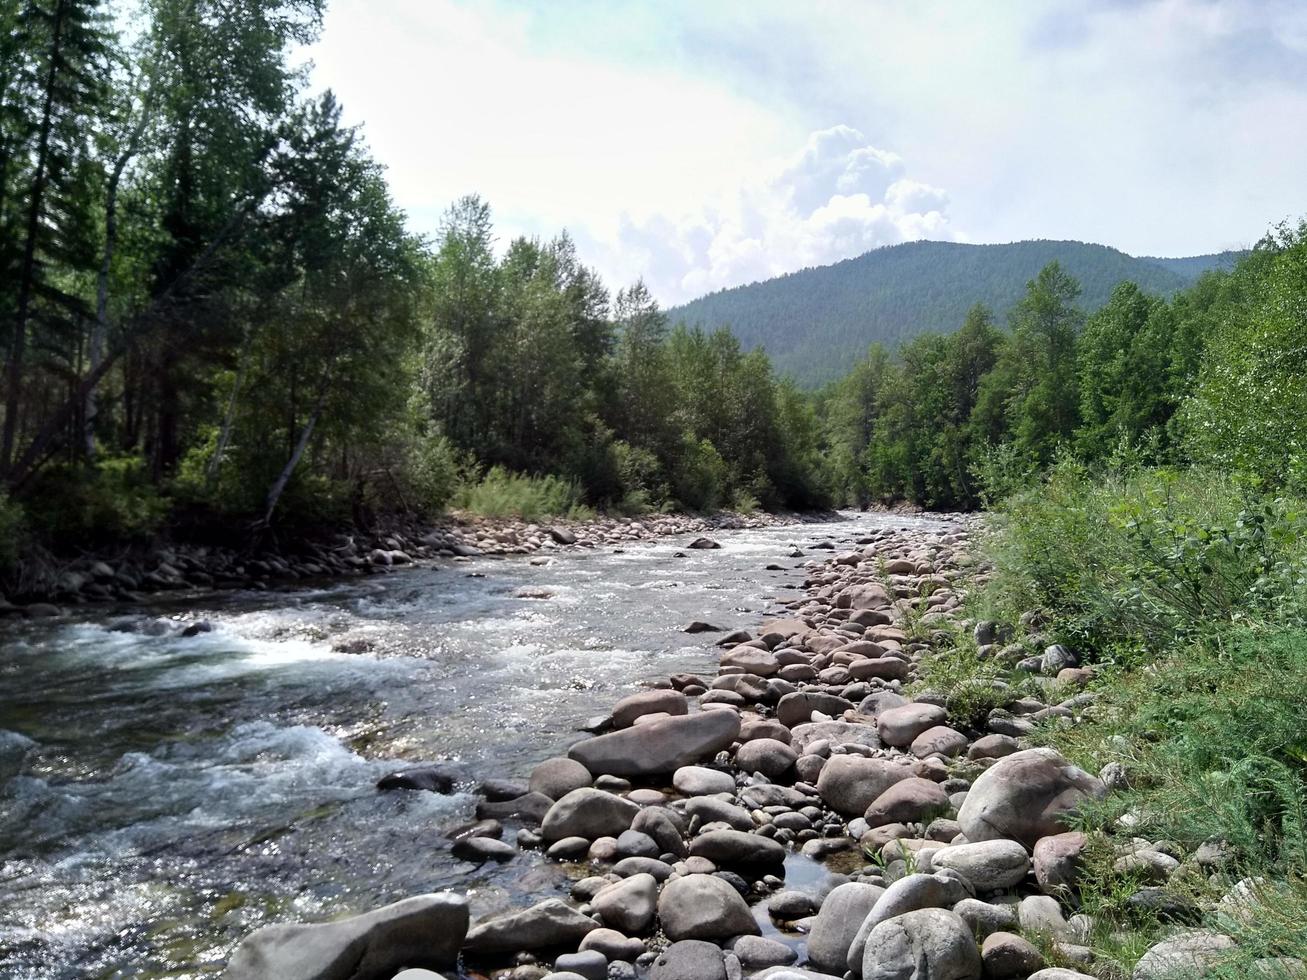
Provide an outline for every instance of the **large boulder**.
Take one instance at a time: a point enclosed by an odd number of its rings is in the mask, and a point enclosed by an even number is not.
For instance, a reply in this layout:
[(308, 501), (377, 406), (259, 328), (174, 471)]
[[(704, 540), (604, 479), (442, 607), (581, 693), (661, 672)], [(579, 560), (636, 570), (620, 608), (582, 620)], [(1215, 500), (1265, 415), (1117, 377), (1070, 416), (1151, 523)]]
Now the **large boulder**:
[(600, 926), (597, 922), (558, 899), (550, 899), (524, 910), (492, 918), (475, 926), (468, 932), (464, 946), (466, 951), (474, 954), (493, 955), (560, 946), (576, 946), (585, 935)]
[(1085, 834), (1076, 830), (1041, 838), (1035, 845), (1033, 853), (1033, 864), (1037, 882), (1044, 891), (1052, 893), (1062, 889), (1073, 889), (1076, 885), (1082, 862), (1082, 855), (1087, 843)]
[(819, 969), (838, 975), (845, 971), (849, 951), (860, 926), (885, 890), (881, 887), (861, 882), (847, 882), (836, 887), (828, 894), (822, 904), (810, 934), (807, 945), (809, 961)]
[(581, 837), (591, 840), (606, 836), (617, 836), (630, 827), (640, 808), (627, 800), (604, 791), (588, 787), (572, 790), (555, 803), (546, 814), (541, 826), (541, 833), (546, 841), (553, 842), (569, 837)]
[(648, 980), (727, 980), (728, 976), (723, 949), (713, 943), (701, 940), (684, 940), (670, 944), (654, 961)]
[(780, 843), (760, 835), (732, 829), (712, 831), (697, 837), (691, 842), (689, 850), (691, 855), (706, 858), (719, 866), (730, 868), (759, 869), (774, 869), (784, 864), (786, 850)]
[(274, 925), (257, 930), (242, 942), (230, 960), (225, 974), (226, 980), (349, 980), (388, 980), (403, 967), (416, 966), (439, 968), (455, 966), (468, 929), (468, 908), (465, 899), (449, 894), (430, 894), (410, 898), (361, 915), (327, 923)]
[(1006, 838), (1018, 841), (1032, 849), (1040, 838), (1061, 833), (1067, 829), (1064, 820), (1086, 799), (1101, 797), (1106, 792), (1102, 782), (1070, 764), (1052, 748), (1038, 748), (1022, 751), (1002, 758), (979, 776), (967, 794), (958, 815), (958, 820), (967, 839), (973, 842)]
[(669, 880), (664, 886), (658, 901), (657, 912), (664, 933), (674, 942), (685, 939), (725, 939), (740, 935), (758, 935), (760, 930), (743, 898), (727, 881), (713, 875), (693, 874)]
[(966, 923), (950, 910), (929, 908), (911, 911), (880, 923), (871, 930), (867, 938), (861, 968), (862, 980), (981, 980), (982, 966), (980, 951)]
[(1150, 948), (1137, 963), (1132, 974), (1133, 980), (1182, 980), (1186, 978), (1203, 976), (1205, 972), (1226, 958), (1236, 945), (1230, 937), (1208, 931), (1191, 931), (1168, 938)]
[(824, 802), (834, 810), (847, 817), (862, 815), (871, 803), (894, 784), (913, 775), (911, 767), (888, 760), (851, 754), (831, 756), (822, 769), (816, 787)]
[(930, 908), (950, 908), (969, 896), (967, 886), (955, 873), (938, 872), (934, 874), (912, 874), (896, 880), (883, 893), (860, 925), (848, 952), (847, 967), (854, 972), (861, 970), (867, 938), (875, 927), (885, 921), (915, 910)]
[(734, 710), (714, 709), (690, 715), (669, 717), (579, 742), (570, 747), (568, 755), (596, 774), (635, 776), (664, 774), (699, 761), (729, 747), (739, 733), (740, 717)]
[(797, 753), (790, 745), (775, 739), (762, 738), (744, 742), (735, 755), (735, 764), (742, 771), (746, 773), (760, 772), (769, 779), (778, 780), (792, 773), (797, 759)]
[(648, 714), (663, 713), (670, 715), (681, 716), (688, 714), (688, 701), (684, 694), (674, 690), (656, 689), (636, 693), (621, 699), (612, 709), (612, 718), (615, 728), (625, 728), (631, 726), (640, 717)]
[(545, 760), (532, 770), (529, 780), (529, 791), (542, 794), (556, 801), (576, 789), (590, 786), (594, 779), (585, 767), (574, 760), (562, 756)]
[(879, 737), (884, 744), (895, 747), (904, 748), (910, 746), (916, 738), (925, 732), (938, 726), (942, 726), (947, 716), (945, 709), (933, 704), (921, 702), (913, 702), (901, 706), (881, 711), (877, 716), (877, 726)]
[(733, 793), (735, 789), (735, 779), (729, 772), (697, 766), (688, 766), (677, 769), (673, 776), (673, 787), (681, 794), (688, 797), (710, 795), (721, 793)]
[(778, 703), (776, 709), (776, 719), (789, 728), (809, 722), (813, 712), (817, 711), (832, 718), (838, 718), (846, 711), (851, 711), (854, 706), (850, 701), (836, 695), (815, 691), (796, 691), (783, 696)]
[(601, 889), (592, 900), (592, 905), (606, 925), (628, 934), (637, 934), (646, 930), (653, 922), (658, 892), (658, 883), (650, 873), (639, 873)]
[(868, 825), (873, 828), (892, 823), (924, 822), (949, 810), (951, 804), (947, 793), (939, 784), (921, 777), (910, 777), (893, 784), (870, 804), (863, 815)]
[(1031, 861), (1024, 847), (1014, 840), (992, 840), (944, 847), (932, 854), (931, 861), (935, 868), (950, 868), (961, 874), (979, 893), (992, 892), (1015, 887), (1023, 881), (1031, 866)]

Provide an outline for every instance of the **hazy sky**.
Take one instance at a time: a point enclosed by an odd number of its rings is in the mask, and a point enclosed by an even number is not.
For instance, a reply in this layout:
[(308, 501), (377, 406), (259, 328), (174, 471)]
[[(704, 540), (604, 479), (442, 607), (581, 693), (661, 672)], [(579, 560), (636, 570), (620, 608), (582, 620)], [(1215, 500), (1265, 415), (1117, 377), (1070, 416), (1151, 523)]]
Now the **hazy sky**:
[(917, 238), (996, 242), (1038, 237), (1095, 240), (1138, 254), (1191, 254), (1250, 244), (1272, 223), (1307, 214), (1307, 2), (1266, 0), (977, 0), (973, 2), (768, 0), (539, 0), (330, 0), (324, 35), (313, 51), (315, 84), (335, 88), (351, 121), (360, 123), (415, 231), (433, 234), (451, 200), (474, 191), (491, 202), (502, 241), (522, 233), (550, 237), (565, 226), (577, 240), (583, 257), (615, 287), (642, 276), (664, 303)]

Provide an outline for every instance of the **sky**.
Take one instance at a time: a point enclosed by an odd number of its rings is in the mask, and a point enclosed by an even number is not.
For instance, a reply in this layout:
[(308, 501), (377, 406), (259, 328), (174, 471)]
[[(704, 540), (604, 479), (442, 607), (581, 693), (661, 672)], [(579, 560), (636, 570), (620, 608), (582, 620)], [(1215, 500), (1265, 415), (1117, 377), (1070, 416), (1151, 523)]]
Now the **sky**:
[(1251, 245), (1273, 224), (1307, 216), (1307, 2), (1275, 0), (656, 0), (330, 0), (322, 37), (310, 51), (314, 86), (332, 88), (388, 173), (393, 193), (415, 232), (435, 236), (452, 201), (476, 193), (491, 204), (501, 247), (519, 234), (550, 239), (564, 228), (613, 289), (642, 278), (664, 304), (915, 239), (998, 242), (1047, 237), (1102, 242), (1136, 255), (1189, 255)]

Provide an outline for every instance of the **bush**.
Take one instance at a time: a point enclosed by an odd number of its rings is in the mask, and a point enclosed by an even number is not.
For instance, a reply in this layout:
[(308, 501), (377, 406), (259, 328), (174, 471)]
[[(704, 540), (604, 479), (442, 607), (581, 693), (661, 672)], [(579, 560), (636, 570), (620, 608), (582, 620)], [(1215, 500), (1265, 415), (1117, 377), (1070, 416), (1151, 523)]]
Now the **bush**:
[(540, 477), (513, 473), (497, 466), (492, 468), (478, 481), (464, 484), (454, 497), (458, 508), (486, 517), (517, 517), (530, 521), (559, 515), (580, 520), (593, 515), (581, 502), (581, 491), (577, 484), (552, 475)]
[(148, 538), (160, 527), (169, 510), (169, 505), (152, 482), (142, 460), (136, 457), (103, 458), (94, 466), (63, 465), (48, 467), (41, 471), (24, 494), (24, 505), (32, 530), (55, 550), (78, 549), (124, 540)]
[(672, 476), (672, 490), (676, 498), (685, 508), (695, 511), (709, 511), (717, 509), (722, 502), (728, 477), (727, 465), (711, 442), (707, 439), (697, 440), (687, 434), (684, 440), (680, 459)]
[(1053, 614), (1057, 630), (1091, 655), (1138, 654), (1167, 647), (1176, 637), (1201, 637), (1237, 622), (1301, 624), (1307, 611), (1307, 527), (1299, 501), (1257, 495), (1227, 476), (1199, 470), (1088, 473), (1076, 463), (1064, 460), (1052, 469), (1045, 486), (1010, 497), (996, 512), (997, 534), (986, 544), (998, 571), (988, 599), (996, 613), (1013, 621), (1022, 610), (1041, 608)]
[(0, 490), (0, 574), (6, 572), (14, 566), (22, 552), (26, 536), (26, 518), (22, 507), (10, 499), (6, 493)]
[(404, 466), (406, 482), (414, 495), (416, 507), (422, 514), (437, 514), (454, 499), (470, 468), (467, 459), (443, 436), (419, 436), (414, 438), (408, 448)]

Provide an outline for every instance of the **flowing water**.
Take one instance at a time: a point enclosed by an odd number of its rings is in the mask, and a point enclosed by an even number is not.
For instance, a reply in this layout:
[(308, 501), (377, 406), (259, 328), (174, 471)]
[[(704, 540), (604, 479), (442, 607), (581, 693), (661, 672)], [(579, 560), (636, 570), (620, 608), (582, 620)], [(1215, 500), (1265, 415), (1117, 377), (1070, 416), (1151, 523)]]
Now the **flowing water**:
[[(505, 866), (474, 867), (451, 859), (446, 834), (472, 817), (478, 778), (524, 777), (539, 760), (561, 753), (583, 722), (646, 682), (680, 671), (714, 672), (713, 636), (688, 636), (679, 629), (696, 618), (727, 628), (750, 627), (794, 595), (804, 575), (788, 550), (822, 540), (847, 542), (877, 527), (930, 522), (927, 518), (848, 514), (836, 523), (716, 533), (724, 548), (674, 555), (687, 539), (552, 554), (545, 566), (520, 558), (461, 561), (290, 591), (181, 598), (143, 608), (80, 613), (59, 621), (0, 625), (0, 977), (15, 978), (213, 976), (242, 935), (266, 922), (320, 918), (364, 909), (420, 892), (450, 888), (469, 893), (473, 915), (557, 893), (566, 871), (529, 852)], [(405, 763), (455, 759), (468, 775), (456, 794), (377, 793), (375, 780)], [(207, 618), (213, 631), (182, 639), (177, 623)]]

